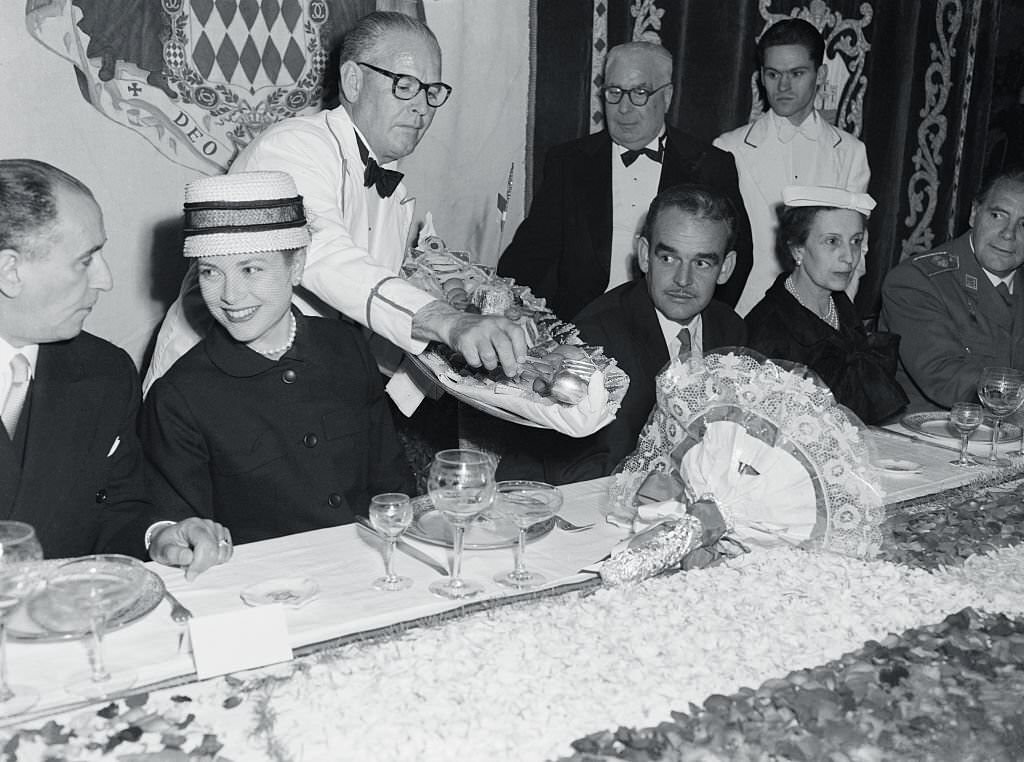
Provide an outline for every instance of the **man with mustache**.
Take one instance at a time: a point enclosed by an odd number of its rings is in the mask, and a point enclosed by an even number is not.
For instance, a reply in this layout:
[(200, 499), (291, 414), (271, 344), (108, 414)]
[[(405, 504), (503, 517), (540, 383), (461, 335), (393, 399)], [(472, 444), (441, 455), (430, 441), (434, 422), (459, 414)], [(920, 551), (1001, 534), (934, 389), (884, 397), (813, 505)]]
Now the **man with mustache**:
[[(644, 276), (619, 286), (596, 299), (574, 319), (585, 343), (602, 346), (630, 376), (630, 386), (614, 421), (588, 438), (576, 439), (545, 432), (542, 453), (544, 478), (558, 484), (609, 475), (623, 458), (631, 453), (655, 403), (655, 379), (671, 359), (745, 343), (747, 332), (743, 321), (728, 305), (713, 298), (716, 289), (733, 275), (736, 259), (737, 212), (726, 195), (707, 186), (680, 185), (659, 193), (651, 203), (638, 245), (638, 264)], [(541, 475), (524, 464), (527, 459), (518, 452), (502, 461), (505, 478)]]
[[(763, 297), (782, 270), (782, 265), (775, 253), (777, 211), (782, 202), (782, 189), (790, 185), (839, 187), (857, 193), (866, 192), (870, 174), (864, 144), (854, 136), (829, 124), (814, 107), (815, 97), (826, 81), (827, 67), (824, 61), (825, 43), (816, 27), (801, 19), (785, 19), (774, 24), (763, 33), (757, 44), (761, 80), (770, 109), (753, 122), (720, 135), (713, 145), (733, 154), (739, 176), (739, 185), (753, 233), (753, 267), (736, 307), (738, 314), (746, 315)], [(853, 298), (863, 268), (863, 264), (846, 292)]]
[(618, 45), (609, 51), (604, 67), (603, 95), (606, 130), (551, 148), (546, 157), (542, 182), (529, 211), (498, 264), (498, 272), (532, 288), (558, 316), (569, 320), (598, 296), (636, 277), (635, 248), (646, 208), (659, 191), (681, 183), (701, 183), (717, 188), (732, 200), (737, 210), (736, 273), (717, 291), (717, 298), (735, 305), (751, 265), (750, 226), (742, 204), (735, 163), (730, 155), (665, 122), (673, 94), (673, 57), (663, 46), (643, 41)]
[(911, 398), (910, 410), (939, 407), (948, 408), (958, 401), (977, 401), (977, 383), (985, 366), (1013, 367), (1024, 370), (1024, 283), (1019, 272), (1024, 256), (1024, 171), (1014, 170), (994, 178), (976, 197), (970, 216), (971, 230), (933, 251), (906, 259), (890, 271), (883, 285), (881, 323), (885, 329), (901, 335), (899, 351), (902, 368), (913, 383), (901, 383)]
[[(515, 376), (528, 348), (522, 328), (503, 317), (462, 313), (398, 277), (407, 246), (414, 208), (394, 163), (413, 152), (452, 89), (441, 80), (441, 53), (436, 37), (425, 24), (402, 13), (376, 12), (363, 17), (345, 37), (341, 51), (339, 107), (313, 116), (291, 118), (269, 128), (240, 153), (230, 171), (276, 170), (293, 176), (310, 221), (312, 239), (296, 301), (305, 314), (342, 315), (363, 325), (386, 342), (374, 343), (378, 363), (394, 368), (400, 358), (394, 346), (414, 355), (424, 351), (428, 341), (438, 341), (459, 351), (471, 365), (493, 369), (500, 365), (509, 376)], [(183, 309), (182, 298), (172, 306), (162, 326), (146, 382), (146, 388), (182, 354), (196, 344), (209, 325), (209, 314), (196, 292), (194, 272), (183, 287), (187, 303)]]
[(135, 429), (141, 391), (135, 366), (124, 351), (82, 329), (100, 294), (114, 285), (103, 251), (107, 240), (102, 213), (91, 191), (77, 179), (45, 162), (23, 159), (0, 159), (0, 421), (0, 517), (33, 524), (46, 558), (63, 558), (99, 552), (120, 552), (185, 568), (188, 578), (232, 556), (229, 530), (214, 522), (192, 517), (176, 523), (147, 500), (142, 451)]

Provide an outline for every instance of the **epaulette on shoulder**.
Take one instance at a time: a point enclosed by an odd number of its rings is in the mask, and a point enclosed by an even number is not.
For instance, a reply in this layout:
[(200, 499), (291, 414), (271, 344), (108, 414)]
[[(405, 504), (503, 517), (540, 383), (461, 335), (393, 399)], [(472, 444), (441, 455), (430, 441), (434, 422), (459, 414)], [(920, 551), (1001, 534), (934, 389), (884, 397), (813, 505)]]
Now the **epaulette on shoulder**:
[(944, 250), (917, 255), (911, 259), (912, 264), (928, 277), (932, 277), (941, 273), (959, 270), (959, 256)]

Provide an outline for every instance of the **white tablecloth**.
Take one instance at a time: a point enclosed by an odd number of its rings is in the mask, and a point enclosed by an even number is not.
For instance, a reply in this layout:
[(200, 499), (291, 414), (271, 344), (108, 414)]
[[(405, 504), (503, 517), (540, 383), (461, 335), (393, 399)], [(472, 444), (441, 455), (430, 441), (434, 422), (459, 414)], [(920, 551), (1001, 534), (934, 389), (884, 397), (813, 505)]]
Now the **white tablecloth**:
[[(371, 581), (383, 573), (383, 561), (379, 541), (357, 525), (347, 525), (238, 546), (230, 563), (211, 569), (192, 582), (185, 581), (183, 571), (151, 563), (147, 565), (163, 578), (168, 589), (197, 616), (245, 608), (238, 593), (251, 584), (280, 577), (310, 577), (320, 585), (319, 598), (298, 609), (286, 609), (292, 648), (456, 609), (462, 604), (437, 598), (426, 589), (431, 582), (442, 578), (436, 571), (398, 551), (395, 556), (395, 570), (415, 581), (409, 590), (385, 594), (371, 588)], [(625, 537), (625, 531), (602, 521), (607, 479), (563, 486), (565, 502), (559, 514), (576, 523), (595, 523), (594, 529), (573, 534), (557, 529), (527, 545), (527, 567), (547, 575), (550, 587), (592, 577), (578, 571), (602, 558)], [(191, 655), (178, 652), (179, 630), (169, 617), (170, 605), (163, 601), (154, 612), (136, 623), (108, 634), (103, 645), (108, 667), (114, 674), (130, 670), (137, 673), (139, 686), (194, 673)], [(11, 682), (35, 686), (43, 695), (31, 714), (52, 710), (76, 700), (61, 688), (71, 674), (88, 668), (83, 642), (31, 643), (10, 642), (8, 654)], [(462, 574), (485, 584), (485, 597), (494, 598), (517, 594), (493, 581), (494, 574), (510, 570), (514, 563), (513, 548), (464, 552)], [(452, 551), (420, 543), (413, 543), (446, 565)]]

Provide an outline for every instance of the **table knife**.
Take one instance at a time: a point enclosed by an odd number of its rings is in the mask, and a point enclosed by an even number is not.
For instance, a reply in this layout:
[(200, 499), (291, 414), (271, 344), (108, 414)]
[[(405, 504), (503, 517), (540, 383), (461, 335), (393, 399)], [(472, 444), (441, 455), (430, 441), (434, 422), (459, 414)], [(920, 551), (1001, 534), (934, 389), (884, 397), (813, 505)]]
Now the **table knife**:
[[(403, 539), (399, 537), (396, 544), (397, 549), (435, 570), (440, 574), (444, 576), (449, 576), (449, 572), (448, 568), (423, 551), (415, 547)], [(385, 539), (372, 525), (367, 517), (357, 516), (356, 521), (363, 527), (381, 539)]]

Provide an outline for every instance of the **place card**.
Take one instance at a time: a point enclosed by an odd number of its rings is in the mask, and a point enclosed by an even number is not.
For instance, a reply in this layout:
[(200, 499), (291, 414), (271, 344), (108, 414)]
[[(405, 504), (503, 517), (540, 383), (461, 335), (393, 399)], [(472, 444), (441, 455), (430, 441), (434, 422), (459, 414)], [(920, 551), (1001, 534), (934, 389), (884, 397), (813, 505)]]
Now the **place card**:
[(279, 603), (206, 616), (196, 616), (188, 621), (197, 678), (201, 679), (286, 661), (293, 659), (284, 608)]

